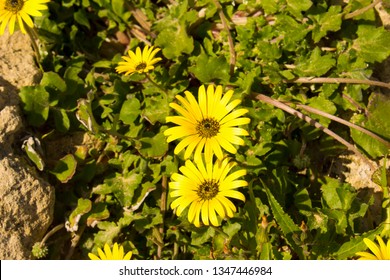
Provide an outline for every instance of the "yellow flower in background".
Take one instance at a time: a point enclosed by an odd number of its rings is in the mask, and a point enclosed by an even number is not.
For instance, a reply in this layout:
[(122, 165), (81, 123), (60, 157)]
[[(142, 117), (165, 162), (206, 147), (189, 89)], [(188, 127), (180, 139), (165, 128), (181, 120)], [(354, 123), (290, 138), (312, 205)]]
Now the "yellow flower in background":
[(107, 244), (104, 245), (104, 252), (102, 249), (98, 248), (98, 254), (99, 256), (94, 255), (96, 254), (89, 253), (88, 256), (91, 260), (130, 260), (132, 253), (131, 251), (129, 252), (125, 255), (123, 246), (120, 246), (116, 243), (114, 243), (112, 251), (111, 250), (109, 245)]
[(185, 166), (179, 167), (182, 174), (174, 173), (171, 177), (171, 181), (169, 185), (171, 197), (176, 198), (171, 204), (171, 208), (176, 209), (176, 213), (179, 217), (189, 205), (188, 216), (188, 220), (196, 226), (200, 226), (200, 218), (204, 225), (209, 225), (210, 223), (215, 226), (219, 226), (220, 222), (216, 215), (218, 215), (223, 219), (226, 217), (233, 217), (234, 212), (236, 212), (236, 207), (229, 198), (239, 199), (245, 202), (245, 196), (240, 192), (235, 189), (249, 185), (245, 180), (236, 180), (246, 174), (246, 170), (238, 170), (228, 175), (235, 164), (229, 161), (226, 157), (223, 161), (216, 160), (216, 163), (209, 162), (204, 164), (203, 160), (196, 162), (196, 166), (192, 161), (187, 160)]
[(46, 10), (48, 5), (44, 4), (51, 0), (0, 0), (0, 35), (3, 34), (8, 23), (9, 33), (13, 34), (15, 26), (16, 20), (22, 33), (26, 34), (24, 23), (31, 28), (35, 27), (34, 26), (31, 16), (42, 16), (41, 10)]
[(141, 53), (141, 48), (137, 47), (135, 53), (129, 49), (128, 56), (122, 56), (122, 59), (125, 60), (118, 63), (119, 66), (116, 67), (116, 71), (119, 73), (125, 73), (125, 76), (132, 74), (136, 72), (141, 73), (146, 73), (149, 71), (154, 69), (154, 64), (163, 59), (159, 58), (160, 57), (153, 58), (160, 49), (158, 48), (154, 49), (154, 47), (145, 46)]
[(198, 102), (195, 98), (189, 91), (185, 91), (185, 98), (178, 95), (175, 97), (181, 102), (182, 106), (175, 103), (168, 104), (182, 116), (171, 116), (166, 118), (166, 122), (171, 122), (179, 125), (168, 129), (163, 133), (168, 136), (167, 141), (170, 142), (180, 138), (183, 138), (175, 148), (174, 153), (178, 154), (185, 148), (184, 158), (187, 160), (194, 151), (194, 162), (200, 161), (202, 151), (204, 150), (206, 162), (211, 162), (214, 153), (220, 161), (224, 157), (222, 149), (234, 154), (238, 151), (232, 144), (244, 145), (244, 140), (238, 136), (247, 136), (248, 132), (244, 129), (236, 127), (237, 126), (248, 124), (251, 119), (241, 117), (249, 111), (246, 109), (240, 109), (234, 110), (242, 101), (238, 99), (229, 102), (233, 94), (233, 90), (230, 90), (223, 94), (222, 87), (210, 85), (207, 89), (202, 85), (198, 91)]
[(364, 242), (371, 251), (373, 253), (363, 252), (359, 252), (355, 254), (360, 257), (359, 260), (390, 260), (390, 240), (387, 241), (387, 246), (384, 242), (382, 238), (378, 235), (376, 238), (379, 244), (379, 245), (370, 240), (371, 239), (365, 238), (363, 240)]

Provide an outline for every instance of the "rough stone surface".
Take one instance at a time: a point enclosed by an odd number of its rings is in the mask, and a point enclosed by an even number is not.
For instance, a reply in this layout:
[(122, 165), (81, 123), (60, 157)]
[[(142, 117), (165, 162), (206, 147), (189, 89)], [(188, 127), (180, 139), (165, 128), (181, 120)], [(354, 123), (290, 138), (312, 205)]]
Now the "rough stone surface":
[(19, 104), (18, 91), (20, 87), (33, 84), (39, 80), (40, 74), (35, 65), (29, 38), (19, 32), (15, 32), (12, 36), (5, 34), (0, 37), (0, 237), (0, 259), (31, 259), (31, 249), (34, 243), (41, 241), (53, 219), (54, 201), (54, 189), (38, 175), (34, 167), (30, 166), (20, 152), (20, 138), (24, 128), (23, 118)]

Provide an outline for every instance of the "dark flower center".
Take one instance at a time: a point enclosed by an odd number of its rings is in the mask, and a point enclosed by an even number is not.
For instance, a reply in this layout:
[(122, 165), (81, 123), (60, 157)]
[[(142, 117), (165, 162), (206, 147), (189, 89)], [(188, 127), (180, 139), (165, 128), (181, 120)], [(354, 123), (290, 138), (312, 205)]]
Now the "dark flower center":
[(219, 190), (219, 185), (213, 178), (212, 180), (206, 181), (203, 182), (199, 187), (197, 191), (197, 195), (203, 200), (209, 200), (213, 198), (218, 194)]
[(197, 133), (198, 131), (199, 136), (206, 138), (210, 138), (215, 136), (218, 134), (220, 127), (220, 125), (218, 121), (213, 118), (206, 118), (199, 122), (198, 123), (196, 127)]
[(24, 0), (6, 0), (5, 6), (5, 10), (7, 10), (13, 13), (17, 13), (22, 10), (22, 9), (24, 5)]
[(141, 62), (143, 63), (140, 63), (137, 65), (135, 69), (138, 71), (141, 70), (145, 69), (147, 65), (145, 62)]

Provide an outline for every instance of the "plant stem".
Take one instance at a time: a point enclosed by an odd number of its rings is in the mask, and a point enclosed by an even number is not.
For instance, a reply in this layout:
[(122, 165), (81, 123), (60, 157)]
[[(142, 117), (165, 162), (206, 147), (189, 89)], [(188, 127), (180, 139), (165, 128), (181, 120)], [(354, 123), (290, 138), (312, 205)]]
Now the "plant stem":
[(384, 217), (384, 223), (383, 221), (384, 227), (381, 235), (385, 236), (390, 239), (390, 202), (389, 187), (389, 183), (387, 179), (387, 157), (384, 157), (383, 166), (381, 172), (382, 197), (382, 213)]
[(353, 145), (348, 142), (338, 135), (318, 122), (306, 115), (300, 112), (281, 102), (262, 94), (257, 94), (256, 99), (265, 102), (281, 109), (291, 114), (296, 116), (305, 121), (311, 125), (319, 129), (347, 147), (347, 149), (353, 152), (358, 156), (370, 166), (371, 170), (375, 170), (375, 166)]
[(384, 139), (380, 137), (374, 133), (362, 127), (350, 122), (320, 110), (311, 107), (306, 105), (302, 105), (300, 103), (297, 107), (309, 112), (326, 117), (330, 119), (345, 125), (351, 128), (353, 128), (377, 140), (383, 144), (390, 148), (390, 143)]
[(382, 1), (383, 0), (375, 0), (374, 2), (369, 5), (360, 9), (354, 11), (345, 15), (344, 18), (345, 19), (350, 19), (354, 17), (358, 16), (364, 13), (370, 9), (374, 7)]
[(384, 87), (390, 89), (390, 84), (388, 83), (378, 81), (368, 80), (364, 80), (348, 78), (340, 78), (320, 77), (302, 77), (292, 80), (287, 80), (284, 82), (289, 83), (307, 83), (311, 84), (322, 83), (333, 83), (340, 84), (338, 83), (357, 84), (366, 84), (371, 86), (375, 86)]
[(230, 76), (232, 76), (234, 74), (234, 70), (236, 62), (236, 54), (234, 48), (234, 42), (230, 32), (228, 22), (226, 18), (221, 5), (218, 0), (213, 0), (214, 3), (218, 10), (219, 16), (221, 20), (224, 30), (227, 32), (229, 48), (230, 56), (230, 63), (229, 61), (230, 69)]
[(168, 100), (168, 95), (167, 90), (160, 85), (155, 82), (150, 76), (148, 73), (145, 73), (146, 78), (155, 86), (163, 91), (164, 94), (166, 99)]
[(58, 231), (64, 227), (64, 224), (60, 224), (58, 225), (53, 228), (47, 233), (46, 234), (40, 243), (42, 247), (45, 243), (46, 243), (47, 239), (57, 232)]
[(65, 258), (67, 260), (71, 259), (72, 256), (76, 247), (79, 242), (84, 231), (86, 227), (86, 224), (82, 224), (78, 231), (75, 233), (71, 240), (71, 245), (67, 254)]
[[(162, 177), (162, 182), (161, 186), (162, 186), (161, 196), (160, 209), (162, 216), (162, 221), (163, 221), (159, 228), (159, 232), (162, 238), (163, 238), (164, 234), (164, 217), (166, 212), (167, 204), (167, 177), (168, 176), (164, 175)], [(160, 259), (161, 259), (163, 247), (163, 245), (158, 245), (157, 258)]]
[(27, 25), (25, 25), (25, 27), (26, 31), (30, 38), (30, 40), (36, 56), (36, 60), (39, 67), (43, 72), (43, 70), (41, 64), (40, 65), (41, 58), (38, 45), (37, 42), (39, 39), (38, 35), (34, 27), (32, 28), (31, 28)]

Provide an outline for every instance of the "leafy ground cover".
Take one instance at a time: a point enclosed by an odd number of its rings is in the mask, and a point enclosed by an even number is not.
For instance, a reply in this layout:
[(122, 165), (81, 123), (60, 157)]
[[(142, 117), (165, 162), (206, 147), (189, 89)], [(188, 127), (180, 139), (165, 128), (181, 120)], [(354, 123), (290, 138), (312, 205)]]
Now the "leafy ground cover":
[[(375, 70), (390, 54), (390, 34), (383, 26), (374, 7), (381, 1), (239, 0), (160, 1), (140, 0), (66, 0), (49, 2), (42, 16), (34, 19), (36, 29), (28, 29), (37, 50), (37, 61), (43, 73), (40, 85), (22, 88), (20, 95), (29, 124), (35, 135), (23, 148), (41, 173), (46, 174), (56, 189), (55, 222), (45, 241), (47, 259), (84, 259), (106, 244), (120, 243), (136, 259), (353, 259), (357, 252), (367, 250), (362, 238), (390, 237), (390, 208), (385, 158), (390, 146), (390, 130), (388, 84), (378, 81)], [(210, 145), (215, 153), (213, 161), (228, 159), (236, 164), (228, 169), (238, 177), (226, 183), (241, 194), (226, 192), (232, 202), (210, 204), (210, 208), (184, 207), (185, 202), (172, 204), (187, 181), (180, 174), (188, 174), (192, 168), (186, 160), (194, 160), (192, 152), (176, 151), (180, 138), (167, 142), (168, 131), (180, 122), (174, 103), (184, 105), (178, 101), (187, 91), (201, 100), (200, 87), (221, 86), (223, 95), (232, 90), (232, 100), (242, 100), (235, 110), (247, 109), (241, 117), (250, 119), (238, 124), (241, 130), (234, 130), (233, 146), (220, 144), (227, 152), (219, 153), (217, 145)], [(378, 185), (377, 193), (368, 188), (358, 189), (346, 180), (342, 168), (348, 155), (354, 155), (375, 172), (370, 179)], [(115, 70), (128, 51), (143, 50), (146, 45), (158, 49), (154, 68), (125, 75)], [(40, 153), (39, 144), (46, 150), (61, 149), (53, 144), (60, 139), (70, 139), (80, 134), (85, 140), (67, 151), (55, 153)], [(211, 202), (215, 185), (222, 172), (216, 167), (197, 195)], [(196, 181), (197, 177), (191, 173), (187, 179)]]

